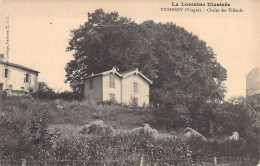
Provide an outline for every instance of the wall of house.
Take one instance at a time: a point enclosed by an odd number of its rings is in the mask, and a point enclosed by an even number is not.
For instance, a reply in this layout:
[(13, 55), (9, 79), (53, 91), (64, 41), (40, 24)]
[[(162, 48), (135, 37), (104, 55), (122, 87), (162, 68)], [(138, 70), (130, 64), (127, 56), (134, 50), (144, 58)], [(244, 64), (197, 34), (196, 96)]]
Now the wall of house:
[[(98, 76), (97, 76), (87, 79), (86, 80), (84, 86), (84, 98), (89, 101), (92, 102), (101, 102), (103, 97), (102, 98), (103, 94), (103, 88), (102, 75)], [(91, 78), (93, 81), (93, 89), (90, 89), (90, 83), (89, 85)]]
[[(38, 78), (37, 73), (14, 67), (5, 65), (6, 64), (0, 64), (0, 83), (3, 83), (3, 90), (8, 89), (18, 90), (22, 90), (27, 92), (31, 92), (30, 91), (31, 88), (35, 93), (38, 89)], [(25, 75), (28, 73), (30, 77), (29, 82), (26, 82), (24, 81)], [(5, 78), (5, 69), (8, 68), (9, 74), (8, 78)], [(12, 89), (11, 87), (12, 85)]]
[(260, 94), (260, 67), (257, 67), (255, 68), (249, 73), (248, 74), (246, 77), (246, 95), (249, 96), (256, 94)]
[[(127, 77), (122, 80), (122, 102), (128, 104), (132, 102), (134, 96), (138, 98), (138, 106), (145, 106), (149, 105), (149, 83), (143, 79), (143, 78), (138, 75), (134, 74), (131, 75)], [(134, 92), (134, 88), (133, 83), (136, 82), (138, 83), (138, 92)]]
[[(103, 75), (103, 101), (109, 101), (110, 99), (110, 94), (114, 94), (115, 96), (115, 98), (116, 102), (121, 103), (121, 78), (114, 74), (110, 73), (109, 74)], [(113, 88), (109, 87), (109, 77), (110, 75), (114, 75), (115, 77), (115, 88)]]

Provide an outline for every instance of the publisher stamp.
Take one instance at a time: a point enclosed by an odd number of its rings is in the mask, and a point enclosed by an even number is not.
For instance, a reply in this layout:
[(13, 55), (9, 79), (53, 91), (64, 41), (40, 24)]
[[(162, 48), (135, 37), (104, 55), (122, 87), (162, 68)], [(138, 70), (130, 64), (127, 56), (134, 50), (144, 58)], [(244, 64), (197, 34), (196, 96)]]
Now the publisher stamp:
[(203, 3), (199, 2), (193, 3), (195, 2), (189, 3), (191, 2), (177, 2), (173, 1), (175, 2), (171, 2), (168, 7), (162, 7), (161, 6), (160, 11), (165, 12), (181, 12), (200, 13), (204, 12), (211, 13), (239, 13), (243, 12), (243, 9), (238, 7), (236, 7), (231, 4), (227, 2), (221, 2), (217, 3), (209, 2)]

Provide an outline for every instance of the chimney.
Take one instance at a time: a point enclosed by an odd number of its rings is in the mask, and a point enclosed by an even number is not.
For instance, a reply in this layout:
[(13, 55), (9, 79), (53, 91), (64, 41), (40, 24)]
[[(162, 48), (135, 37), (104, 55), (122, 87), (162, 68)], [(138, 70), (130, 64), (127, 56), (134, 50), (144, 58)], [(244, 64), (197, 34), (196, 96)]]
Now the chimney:
[(138, 74), (139, 71), (137, 67), (135, 70), (135, 74)]
[(119, 72), (119, 69), (115, 66), (113, 66), (112, 70), (115, 72)]

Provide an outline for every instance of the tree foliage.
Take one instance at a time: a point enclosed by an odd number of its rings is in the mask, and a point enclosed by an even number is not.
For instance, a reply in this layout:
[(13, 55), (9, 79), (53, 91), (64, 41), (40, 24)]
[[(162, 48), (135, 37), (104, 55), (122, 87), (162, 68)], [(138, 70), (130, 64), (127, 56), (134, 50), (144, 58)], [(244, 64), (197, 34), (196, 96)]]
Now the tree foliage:
[(48, 86), (48, 84), (44, 82), (39, 82), (38, 85), (38, 91), (34, 94), (33, 95), (33, 96), (38, 98), (41, 99), (54, 99), (56, 98), (56, 94), (54, 90)]
[(260, 132), (260, 94), (252, 96), (245, 97), (232, 98), (222, 104), (218, 107), (212, 111), (212, 115), (210, 119), (211, 120), (213, 129), (212, 128), (213, 133), (212, 134), (216, 136), (225, 135), (231, 135), (234, 130), (238, 132), (240, 137), (244, 139), (246, 143), (245, 150), (248, 155), (252, 155), (256, 158), (259, 157), (259, 149), (260, 144), (259, 140)]
[(260, 95), (254, 95), (256, 96), (252, 96), (244, 98), (245, 97), (232, 98), (225, 102), (217, 109), (213, 112), (216, 124), (213, 126), (216, 126), (215, 130), (216, 134), (220, 135), (221, 134), (230, 134), (234, 131), (238, 131), (243, 137), (248, 137), (254, 135), (260, 134)]
[(71, 100), (80, 100), (82, 99), (80, 95), (80, 94), (70, 91), (56, 92), (51, 88), (46, 84), (48, 83), (43, 82), (39, 82), (38, 85), (38, 91), (32, 95), (35, 96), (33, 97), (40, 99), (49, 99), (56, 100), (54, 99)]
[(92, 73), (96, 73), (111, 69), (113, 66), (117, 66), (121, 71), (137, 68), (145, 75), (153, 81), (150, 92), (150, 101), (155, 105), (159, 104), (158, 111), (159, 115), (166, 115), (167, 120), (163, 119), (162, 123), (166, 122), (176, 127), (177, 123), (183, 126), (191, 125), (193, 120), (197, 115), (202, 114), (204, 105), (209, 102), (214, 103), (221, 101), (224, 97), (225, 88), (223, 83), (226, 79), (226, 70), (217, 62), (216, 55), (211, 48), (207, 46), (205, 42), (201, 40), (195, 35), (172, 23), (156, 23), (151, 20), (138, 24), (128, 18), (120, 17), (117, 12), (105, 13), (101, 8), (92, 13), (88, 13), (88, 21), (77, 29), (72, 30), (72, 36), (67, 51), (72, 51), (74, 59), (69, 62), (66, 67), (66, 80), (74, 90), (78, 90), (84, 79)]

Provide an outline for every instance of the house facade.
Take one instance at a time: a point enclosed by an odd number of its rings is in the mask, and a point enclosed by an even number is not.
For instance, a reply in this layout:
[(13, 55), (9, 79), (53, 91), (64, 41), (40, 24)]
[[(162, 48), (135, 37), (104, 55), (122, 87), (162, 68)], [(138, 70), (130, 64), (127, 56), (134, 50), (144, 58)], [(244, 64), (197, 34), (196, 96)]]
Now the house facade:
[(127, 104), (134, 103), (140, 106), (149, 106), (149, 86), (153, 82), (146, 77), (137, 69), (120, 74), (114, 66), (111, 70), (96, 74), (92, 74), (92, 75), (86, 78), (84, 86), (84, 98), (89, 101), (94, 102), (111, 101), (115, 101), (119, 103)]
[(39, 72), (35, 70), (16, 64), (5, 61), (1, 61), (0, 59), (0, 91), (6, 90), (6, 89), (23, 91), (31, 93), (36, 92), (38, 89), (38, 76)]
[(246, 76), (246, 96), (251, 96), (256, 94), (260, 94), (260, 67), (255, 67), (254, 69), (249, 72)]

